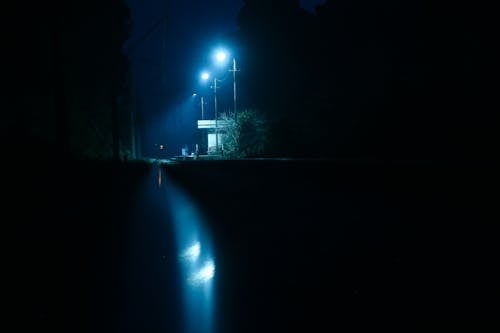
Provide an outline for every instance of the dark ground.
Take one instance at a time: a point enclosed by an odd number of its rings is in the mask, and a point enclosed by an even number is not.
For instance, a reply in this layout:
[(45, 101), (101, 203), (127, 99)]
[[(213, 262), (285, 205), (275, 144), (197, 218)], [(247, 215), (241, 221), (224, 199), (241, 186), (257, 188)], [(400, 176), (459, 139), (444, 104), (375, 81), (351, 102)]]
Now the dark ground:
[[(451, 331), (470, 323), (474, 325), (497, 324), (498, 314), (497, 235), (494, 231), (497, 201), (494, 163), (481, 162), (368, 162), (315, 160), (277, 161), (256, 160), (189, 162), (163, 166), (169, 179), (176, 181), (204, 207), (216, 248), (218, 297), (217, 321), (224, 332), (287, 332), (300, 327), (302, 332), (332, 331), (348, 323), (350, 327), (379, 323), (398, 325), (402, 332), (416, 327), (425, 332), (440, 323)], [(173, 332), (178, 316), (176, 281), (161, 261), (161, 255), (174, 250), (169, 242), (172, 232), (158, 207), (155, 166), (139, 164), (73, 163), (55, 165), (31, 163), (27, 166), (17, 165), (10, 171), (3, 219), (7, 229), (6, 267), (9, 314), (19, 331), (84, 332)]]
[(288, 331), (294, 327), (310, 327), (302, 331), (327, 331), (342, 327), (345, 322), (350, 326), (365, 325), (371, 320), (395, 326), (402, 319), (405, 329), (419, 327), (426, 331), (431, 328), (426, 320), (441, 320), (450, 327), (460, 327), (471, 319), (491, 320), (496, 317), (498, 289), (495, 280), (494, 259), (497, 247), (494, 232), (495, 191), (492, 165), (467, 162), (358, 162), (317, 160), (313, 161), (283, 161), (221, 162), (199, 167), (195, 164), (172, 167), (170, 173), (202, 201), (215, 220), (214, 227), (221, 247), (220, 254), (229, 264), (225, 284), (228, 296), (223, 308), (229, 309), (228, 318), (237, 318), (235, 331), (256, 332)]

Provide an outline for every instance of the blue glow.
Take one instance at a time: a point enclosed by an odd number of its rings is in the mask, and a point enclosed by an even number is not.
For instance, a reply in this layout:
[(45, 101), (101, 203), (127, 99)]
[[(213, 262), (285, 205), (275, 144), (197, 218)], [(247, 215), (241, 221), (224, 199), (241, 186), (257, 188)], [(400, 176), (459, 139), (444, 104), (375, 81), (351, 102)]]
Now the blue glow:
[(210, 78), (210, 74), (207, 72), (202, 72), (201, 77), (202, 80), (208, 80)]
[(211, 333), (216, 331), (214, 325), (216, 277), (215, 272), (216, 263), (211, 236), (207, 227), (205, 218), (195, 201), (189, 196), (174, 182), (168, 176), (168, 172), (164, 168), (164, 185), (167, 208), (171, 215), (177, 246), (177, 252), (182, 294), (183, 320), (184, 331), (192, 333)]
[(219, 48), (217, 49), (216, 49), (213, 55), (214, 59), (217, 64), (222, 66), (226, 64), (226, 63), (229, 58), (229, 52), (223, 48)]
[(205, 262), (204, 266), (194, 273), (189, 277), (188, 282), (193, 285), (200, 285), (206, 282), (207, 282), (213, 278), (215, 274), (215, 267), (214, 262), (210, 260)]
[(201, 248), (200, 243), (196, 242), (183, 251), (180, 256), (182, 259), (187, 260), (191, 262), (195, 262), (198, 258), (200, 256)]
[(217, 61), (222, 62), (226, 60), (227, 54), (223, 51), (219, 51), (216, 53), (216, 57)]

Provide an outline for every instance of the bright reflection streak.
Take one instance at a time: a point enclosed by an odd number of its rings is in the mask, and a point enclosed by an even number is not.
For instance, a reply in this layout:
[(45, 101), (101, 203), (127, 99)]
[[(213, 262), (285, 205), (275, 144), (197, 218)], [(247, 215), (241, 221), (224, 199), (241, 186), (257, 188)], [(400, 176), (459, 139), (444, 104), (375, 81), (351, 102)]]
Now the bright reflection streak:
[(201, 251), (201, 247), (199, 242), (196, 242), (196, 243), (186, 249), (181, 253), (180, 257), (185, 260), (187, 260), (193, 262), (197, 260), (199, 256)]
[(198, 333), (212, 333), (216, 331), (214, 319), (216, 282), (214, 249), (211, 236), (201, 209), (191, 196), (187, 195), (168, 175), (168, 171), (164, 169), (162, 189), (164, 189), (166, 208), (169, 210), (177, 244), (177, 254), (182, 292), (183, 322), (184, 330), (181, 332)]
[(158, 179), (157, 177), (158, 183), (158, 187), (161, 187), (162, 185), (162, 171), (161, 167), (159, 168), (158, 169)]
[(199, 285), (210, 280), (214, 277), (215, 271), (215, 267), (214, 262), (210, 260), (205, 263), (205, 264), (201, 269), (191, 275), (188, 280), (190, 284), (195, 285)]

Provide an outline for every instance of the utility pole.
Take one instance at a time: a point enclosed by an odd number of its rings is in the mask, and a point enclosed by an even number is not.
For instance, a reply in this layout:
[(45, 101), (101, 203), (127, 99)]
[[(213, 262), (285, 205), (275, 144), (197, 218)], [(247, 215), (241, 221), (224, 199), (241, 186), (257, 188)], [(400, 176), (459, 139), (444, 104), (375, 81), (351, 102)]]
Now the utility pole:
[(216, 153), (218, 153), (218, 135), (219, 137), (218, 130), (218, 121), (217, 102), (217, 80), (215, 76), (214, 78), (214, 105), (215, 121), (215, 125), (216, 143)]
[(204, 98), (205, 97), (201, 96), (201, 119), (204, 120)]
[(233, 98), (234, 106), (233, 106), (235, 121), (237, 118), (237, 98), (236, 79), (236, 73), (238, 70), (237, 71), (236, 60), (234, 56), (233, 59), (233, 68), (230, 70), (229, 71), (233, 72)]

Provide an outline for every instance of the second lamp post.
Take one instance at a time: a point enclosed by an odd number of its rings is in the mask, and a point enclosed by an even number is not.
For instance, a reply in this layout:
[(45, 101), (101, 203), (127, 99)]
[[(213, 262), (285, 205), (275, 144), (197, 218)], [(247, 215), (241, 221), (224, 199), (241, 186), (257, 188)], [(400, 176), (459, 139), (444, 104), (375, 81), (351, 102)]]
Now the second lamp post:
[[(237, 115), (237, 99), (236, 78), (236, 72), (238, 71), (235, 58), (233, 55), (232, 60), (232, 69), (228, 70), (233, 73), (233, 103), (234, 103), (233, 108), (235, 119)], [(228, 58), (228, 54), (226, 51), (220, 50), (218, 52), (217, 50), (215, 57), (218, 63), (222, 64), (225, 63), (226, 59)]]

